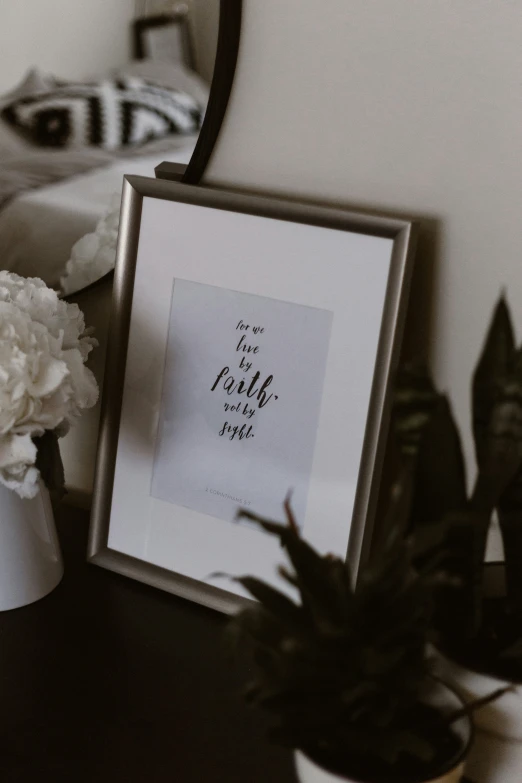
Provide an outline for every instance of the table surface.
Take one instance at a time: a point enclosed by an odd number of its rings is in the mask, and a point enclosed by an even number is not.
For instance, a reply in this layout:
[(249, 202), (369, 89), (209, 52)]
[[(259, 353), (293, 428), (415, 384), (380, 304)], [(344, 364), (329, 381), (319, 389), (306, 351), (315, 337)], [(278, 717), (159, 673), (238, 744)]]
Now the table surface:
[(246, 672), (245, 665), (231, 659), (223, 639), (226, 620), (222, 615), (86, 563), (87, 512), (62, 506), (56, 517), (64, 554), (65, 574), (63, 581), (49, 596), (30, 606), (0, 614), (0, 780), (9, 783), (207, 783), (296, 783), (290, 752), (270, 745), (265, 739), (266, 727), (262, 716), (248, 709), (240, 698)]

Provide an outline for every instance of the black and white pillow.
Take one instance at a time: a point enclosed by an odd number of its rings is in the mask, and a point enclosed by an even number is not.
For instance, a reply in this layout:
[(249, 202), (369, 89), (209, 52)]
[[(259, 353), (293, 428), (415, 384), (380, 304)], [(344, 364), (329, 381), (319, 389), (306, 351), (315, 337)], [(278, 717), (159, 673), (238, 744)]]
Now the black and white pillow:
[(137, 146), (151, 140), (174, 134), (188, 134), (196, 132), (200, 128), (205, 108), (188, 94), (179, 90), (165, 88), (135, 77), (123, 78), (92, 84), (63, 84), (48, 92), (16, 100), (4, 107), (2, 115), (11, 125), (28, 136), (33, 143), (42, 146), (66, 148), (89, 146), (96, 146), (108, 150), (116, 150), (129, 146)]

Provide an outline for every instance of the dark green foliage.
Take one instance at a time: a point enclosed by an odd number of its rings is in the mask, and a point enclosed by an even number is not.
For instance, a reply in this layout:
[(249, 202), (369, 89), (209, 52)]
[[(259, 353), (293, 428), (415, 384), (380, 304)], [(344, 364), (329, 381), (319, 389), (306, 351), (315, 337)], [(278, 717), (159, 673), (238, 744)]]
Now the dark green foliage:
[(473, 411), (473, 431), (477, 458), (477, 462), (480, 466), (488, 456), (488, 440), (490, 423), (493, 409), (497, 400), (497, 385), (500, 379), (506, 378), (511, 373), (515, 344), (510, 315), (505, 298), (501, 297), (495, 309), (481, 355), (474, 371), (472, 385)]
[[(511, 610), (514, 615), (514, 621), (519, 625), (522, 634), (522, 514), (520, 510), (521, 504), (518, 508), (506, 510), (501, 506), (498, 511), (504, 547), (506, 574), (507, 593)], [(520, 658), (522, 662), (522, 653)]]
[(43, 435), (33, 439), (37, 449), (36, 467), (40, 472), (41, 478), (52, 496), (59, 500), (66, 494), (65, 485), (64, 469), (58, 442), (58, 438), (55, 431), (46, 430)]
[(522, 613), (522, 367), (522, 352), (516, 349), (510, 314), (505, 301), (502, 297), (497, 306), (473, 380), (473, 426), (479, 475), (475, 492), (487, 503), (487, 492), (491, 495), (490, 506), (497, 509), (503, 538), (510, 603), (517, 613)]
[(396, 391), (394, 403), (395, 413), (393, 422), (401, 452), (404, 461), (415, 460), (424, 429), (429, 421), (439, 397), (426, 366), (418, 361), (402, 366), (399, 370), (396, 385)]
[(522, 367), (519, 359), (515, 353), (513, 364), (508, 374), (496, 378), (492, 388), (492, 395), (488, 426), (478, 428), (475, 424), (475, 432), (479, 433), (480, 442), (475, 444), (480, 478), (475, 492), (480, 491), (480, 481), (484, 486), (481, 495), (481, 501), (485, 503), (490, 502), (491, 508), (509, 503), (509, 493), (505, 500), (502, 496), (514, 482), (520, 470), (522, 455)]
[(415, 484), (412, 502), (412, 513), (423, 525), (435, 522), (443, 518), (448, 512), (461, 511), (466, 508), (466, 480), (464, 464), (459, 434), (453, 418), (448, 399), (443, 395), (439, 395), (432, 406), (431, 417), (425, 426), (417, 450), (415, 477)]
[(355, 591), (349, 565), (335, 556), (321, 556), (300, 535), (287, 503), (288, 524), (282, 525), (243, 511), (243, 515), (280, 540), (293, 569), (281, 568), (279, 573), (295, 591), (298, 602), (252, 576), (237, 579), (260, 604), (245, 609), (236, 616), (230, 630), (235, 641), (246, 638), (251, 644), (255, 664), (254, 675), (246, 691), (247, 699), (278, 717), (272, 733), (273, 739), (288, 746), (300, 748), (328, 766), (349, 773), (356, 769), (400, 770), (405, 759), (425, 766), (441, 762), (440, 753), (446, 742), (455, 752), (455, 739), (447, 718), (424, 703), (432, 682), (426, 648), (430, 625), (433, 589), (439, 574), (428, 565), (420, 573), (412, 568), (412, 559), (426, 548), (420, 540), (416, 551), (413, 541), (404, 539), (402, 492), (396, 488), (386, 524), (387, 534), (373, 563), (362, 570)]
[[(472, 380), (472, 422), (477, 464), (477, 477), (471, 495), (467, 497), (462, 451), (458, 431), (446, 397), (436, 392), (428, 372), (422, 382), (425, 389), (432, 389), (436, 401), (431, 403), (427, 423), (425, 403), (418, 401), (418, 411), (424, 421), (413, 459), (408, 455), (408, 464), (414, 464), (415, 477), (409, 521), (414, 529), (441, 524), (446, 530), (442, 563), (447, 572), (458, 580), (458, 587), (440, 590), (437, 624), (447, 645), (475, 650), (482, 645), (490, 650), (488, 666), (494, 657), (501, 658), (506, 643), (513, 650), (513, 635), (490, 627), (490, 612), (486, 623), (484, 610), (483, 575), (487, 538), (494, 510), (498, 513), (505, 550), (509, 613), (503, 613), (503, 623), (508, 615), (520, 630), (522, 609), (522, 351), (516, 347), (509, 309), (503, 296), (496, 307)], [(419, 389), (419, 381), (406, 372), (401, 372), (395, 410), (398, 421), (403, 419), (403, 399)], [(401, 425), (395, 427), (403, 455), (408, 448), (408, 442), (401, 444)], [(409, 409), (410, 417), (415, 415), (414, 407)], [(522, 676), (522, 654), (519, 661)]]

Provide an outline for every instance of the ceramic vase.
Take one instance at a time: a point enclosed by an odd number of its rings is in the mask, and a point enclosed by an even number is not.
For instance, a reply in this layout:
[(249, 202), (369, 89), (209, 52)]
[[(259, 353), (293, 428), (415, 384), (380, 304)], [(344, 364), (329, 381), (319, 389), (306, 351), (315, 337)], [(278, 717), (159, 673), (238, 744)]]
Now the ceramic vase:
[(45, 486), (41, 482), (39, 494), (33, 499), (22, 499), (14, 492), (0, 484), (0, 611), (12, 610), (33, 603), (51, 592), (59, 583), (63, 575), (63, 564), (49, 494)]
[[(299, 783), (361, 783), (357, 780), (346, 776), (343, 777), (326, 771), (311, 761), (305, 754), (300, 751), (295, 751), (295, 762)], [(430, 779), (430, 781), (422, 781), (422, 783), (460, 783), (464, 770), (464, 761), (454, 767), (451, 771), (440, 777)]]
[[(461, 741), (461, 749), (457, 757), (448, 760), (447, 771), (434, 777), (420, 779), (415, 783), (460, 783), (464, 771), (466, 756), (472, 743), (473, 729), (470, 716), (464, 716), (454, 723), (454, 729)], [(360, 779), (340, 775), (327, 771), (316, 764), (300, 750), (295, 750), (295, 762), (297, 774), (300, 783), (361, 783)], [(435, 707), (458, 711), (462, 706), (462, 700), (452, 688), (448, 688), (444, 682), (440, 682), (439, 686), (430, 698), (430, 703)], [(366, 783), (387, 783), (380, 779), (379, 781), (366, 781)]]

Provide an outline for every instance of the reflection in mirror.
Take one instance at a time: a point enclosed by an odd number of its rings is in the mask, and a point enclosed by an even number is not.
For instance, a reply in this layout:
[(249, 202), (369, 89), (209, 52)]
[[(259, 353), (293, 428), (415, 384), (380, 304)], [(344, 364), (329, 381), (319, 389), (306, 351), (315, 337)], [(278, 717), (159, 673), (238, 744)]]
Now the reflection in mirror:
[[(89, 365), (102, 389), (111, 304), (112, 270), (115, 261), (122, 179), (126, 173), (153, 177), (155, 167), (164, 160), (186, 164), (191, 158), (207, 103), (217, 41), (220, 0), (188, 0), (184, 3), (141, 0), (21, 0), (0, 3), (0, 254), (2, 267), (24, 276), (37, 276), (79, 305), (100, 346), (89, 356)], [(89, 506), (92, 492), (100, 403), (89, 410), (60, 442), (69, 502)]]
[(164, 160), (186, 164), (190, 160), (204, 116), (214, 64), (219, 16), (219, 0), (110, 0), (19, 0), (0, 5), (0, 245), (3, 267), (27, 276), (37, 276), (67, 294), (79, 291), (108, 272), (114, 264), (121, 186), (123, 174), (154, 176), (154, 168)]

